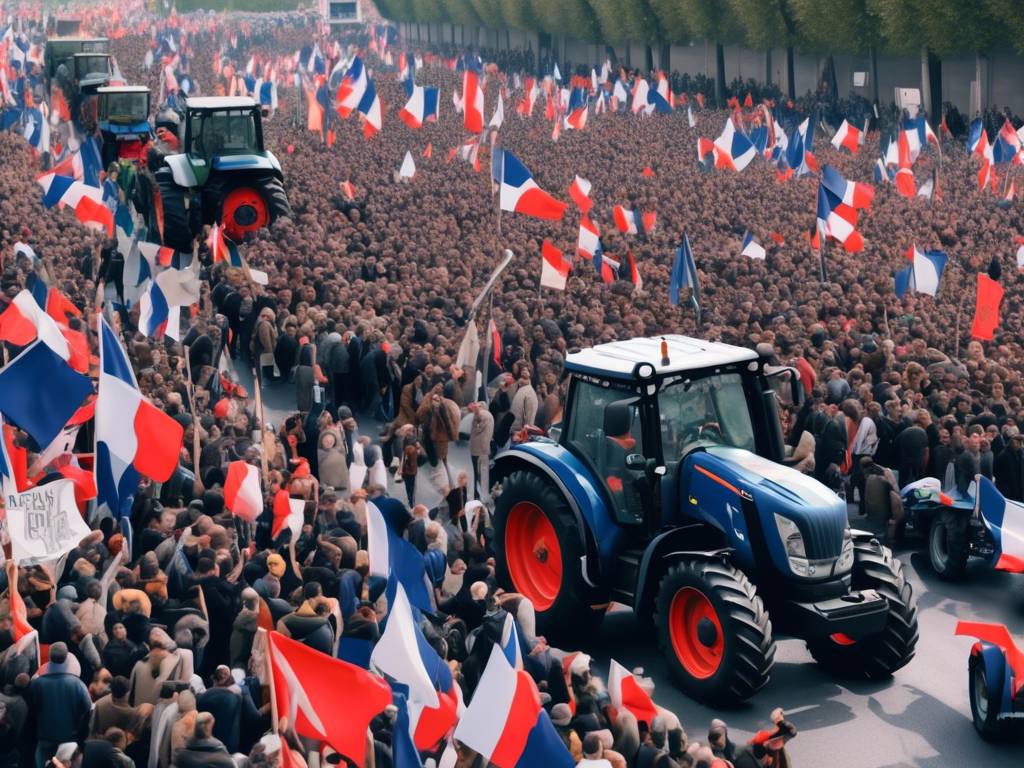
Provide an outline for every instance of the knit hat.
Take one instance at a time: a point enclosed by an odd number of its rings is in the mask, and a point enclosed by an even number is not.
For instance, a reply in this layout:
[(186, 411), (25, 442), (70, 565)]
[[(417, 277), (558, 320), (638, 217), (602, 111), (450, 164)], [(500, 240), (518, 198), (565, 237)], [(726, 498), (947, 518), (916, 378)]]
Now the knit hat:
[(279, 578), (284, 575), (286, 566), (283, 557), (277, 553), (272, 553), (267, 558), (267, 566), (270, 573)]
[(551, 710), (551, 720), (554, 725), (562, 727), (568, 726), (572, 717), (570, 708), (568, 704), (563, 702), (555, 705)]

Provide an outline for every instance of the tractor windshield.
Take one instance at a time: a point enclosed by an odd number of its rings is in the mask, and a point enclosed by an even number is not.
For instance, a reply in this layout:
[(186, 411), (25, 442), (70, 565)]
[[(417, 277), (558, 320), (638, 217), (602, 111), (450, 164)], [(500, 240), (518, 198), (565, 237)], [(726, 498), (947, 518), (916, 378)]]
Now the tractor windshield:
[(109, 57), (104, 55), (88, 56), (79, 55), (75, 57), (75, 67), (77, 79), (81, 80), (89, 77), (102, 76), (109, 76), (111, 73)]
[(108, 120), (118, 122), (139, 122), (146, 121), (149, 116), (149, 94), (141, 92), (102, 93), (104, 102), (103, 109), (103, 116)]
[(259, 151), (254, 115), (251, 110), (225, 110), (213, 112), (197, 112), (192, 114), (191, 121), (192, 154), (200, 155), (209, 159), (221, 154)]
[(668, 462), (676, 462), (691, 448), (699, 444), (723, 445), (755, 451), (755, 436), (741, 376), (737, 373), (725, 373), (673, 384), (665, 388), (659, 395), (660, 418), (664, 458)]

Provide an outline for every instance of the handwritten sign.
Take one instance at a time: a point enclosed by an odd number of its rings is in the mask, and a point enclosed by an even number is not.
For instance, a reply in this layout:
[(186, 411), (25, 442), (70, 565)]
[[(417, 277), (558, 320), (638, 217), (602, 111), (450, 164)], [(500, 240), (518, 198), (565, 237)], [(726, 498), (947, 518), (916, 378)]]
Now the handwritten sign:
[(76, 507), (72, 480), (63, 479), (18, 493), (8, 489), (5, 493), (8, 532), (11, 540), (13, 560), (22, 565), (33, 564), (55, 559), (68, 552), (91, 532)]

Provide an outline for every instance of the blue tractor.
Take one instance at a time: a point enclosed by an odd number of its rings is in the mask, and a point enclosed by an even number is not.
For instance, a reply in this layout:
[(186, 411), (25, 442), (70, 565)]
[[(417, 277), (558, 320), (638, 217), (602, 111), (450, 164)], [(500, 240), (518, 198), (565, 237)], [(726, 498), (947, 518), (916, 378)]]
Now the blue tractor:
[(495, 457), (493, 471), (501, 490), (496, 500), (495, 527), (498, 575), (505, 585), (530, 598), (537, 612), (538, 632), (554, 640), (585, 637), (596, 631), (611, 601), (631, 606), (642, 621), (654, 623), (660, 645), (681, 688), (698, 699), (720, 705), (746, 700), (768, 682), (775, 655), (774, 632), (802, 638), (817, 662), (834, 673), (875, 679), (887, 677), (913, 659), (918, 636), (916, 599), (896, 557), (871, 534), (850, 529), (845, 501), (823, 485), (783, 464), (784, 445), (776, 398), (799, 399), (801, 392), (796, 370), (772, 366), (749, 349), (678, 336), (606, 343), (567, 356), (568, 394), (563, 424), (557, 436), (522, 441)]

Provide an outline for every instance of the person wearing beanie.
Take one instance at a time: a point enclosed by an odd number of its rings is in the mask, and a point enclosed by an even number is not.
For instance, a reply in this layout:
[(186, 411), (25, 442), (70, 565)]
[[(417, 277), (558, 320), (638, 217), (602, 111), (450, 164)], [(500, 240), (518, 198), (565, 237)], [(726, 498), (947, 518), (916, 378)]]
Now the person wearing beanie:
[(88, 717), (92, 704), (87, 688), (77, 675), (68, 672), (67, 665), (69, 654), (67, 645), (63, 642), (57, 642), (50, 646), (49, 661), (44, 671), (32, 681), (29, 687), (29, 705), (36, 718), (36, 744), (35, 759), (37, 768), (41, 768), (55, 753), (61, 743), (81, 740), (88, 725)]
[(710, 725), (708, 735), (708, 742), (716, 757), (724, 759), (732, 762), (734, 758), (736, 749), (734, 743), (728, 738), (728, 727), (726, 723), (719, 719), (713, 719)]
[(215, 716), (207, 712), (201, 712), (196, 716), (194, 731), (192, 736), (181, 749), (175, 751), (173, 755), (173, 764), (175, 768), (235, 768), (235, 764), (223, 742), (216, 738), (213, 734), (215, 723)]

